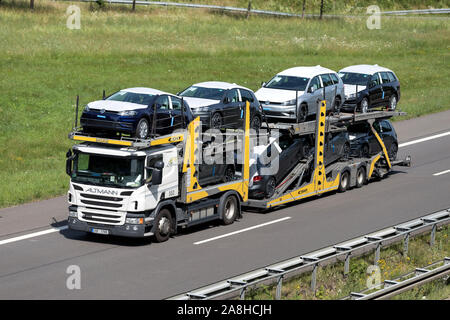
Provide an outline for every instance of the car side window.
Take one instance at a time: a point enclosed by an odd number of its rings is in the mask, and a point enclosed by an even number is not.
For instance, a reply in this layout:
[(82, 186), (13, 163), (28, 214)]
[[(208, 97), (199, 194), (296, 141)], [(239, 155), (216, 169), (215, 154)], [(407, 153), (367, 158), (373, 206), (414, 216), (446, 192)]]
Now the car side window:
[(170, 106), (170, 104), (169, 99), (167, 95), (163, 95), (163, 96), (158, 97), (156, 101), (157, 106), (158, 110), (169, 110)]
[(384, 83), (389, 83), (390, 81), (389, 77), (387, 72), (381, 72), (381, 76), (383, 84)]
[(181, 110), (181, 99), (172, 96), (171, 98), (172, 102), (172, 108), (175, 110)]
[(230, 102), (239, 102), (239, 94), (237, 89), (232, 89), (227, 92), (225, 97), (230, 99)]
[(247, 102), (248, 101), (249, 103), (253, 103), (254, 101), (254, 99), (251, 93), (250, 92), (246, 90), (240, 89), (240, 91), (242, 99), (243, 102)]
[(376, 86), (380, 84), (380, 82), (379, 78), (378, 73), (376, 73), (371, 77), (369, 85), (370, 89), (371, 88)]
[(279, 143), (278, 143), (280, 147), (283, 151), (287, 149), (291, 144), (292, 146), (293, 141), (291, 137), (286, 135), (284, 135), (279, 138)]
[(309, 88), (313, 88), (315, 90), (320, 89), (322, 87), (320, 81), (319, 76), (317, 76), (313, 78), (310, 83)]
[(332, 73), (333, 74), (330, 74), (331, 77), (334, 83), (334, 84), (338, 84), (339, 82), (338, 76), (337, 75)]
[(321, 76), (323, 84), (325, 87), (333, 85), (333, 81), (331, 79), (330, 75), (326, 74), (325, 74), (321, 75)]
[(387, 121), (382, 121), (381, 123), (381, 127), (383, 132), (391, 132), (392, 130), (391, 126), (390, 125)]
[(395, 76), (392, 72), (389, 72), (387, 73), (389, 78), (391, 82), (393, 82), (397, 81), (396, 77)]

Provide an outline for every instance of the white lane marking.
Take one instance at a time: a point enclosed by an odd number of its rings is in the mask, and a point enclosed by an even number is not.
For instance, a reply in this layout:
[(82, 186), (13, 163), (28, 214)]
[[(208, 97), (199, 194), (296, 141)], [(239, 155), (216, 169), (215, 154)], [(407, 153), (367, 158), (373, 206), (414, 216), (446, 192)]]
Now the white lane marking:
[(441, 172), (435, 173), (434, 172), (433, 176), (439, 176), (445, 174), (450, 173), (450, 170), (446, 170)]
[(423, 138), (415, 140), (409, 142), (403, 143), (399, 145), (399, 148), (407, 146), (414, 144), (423, 142), (435, 139), (449, 135), (450, 135), (450, 131), (446, 132), (439, 134)]
[(3, 240), (0, 240), (0, 245), (2, 245), (10, 243), (27, 239), (37, 237), (39, 236), (48, 234), (61, 231), (62, 230), (64, 230), (68, 228), (68, 226), (61, 226), (63, 227), (58, 227), (45, 230), (33, 233), (20, 236)]
[(236, 231), (222, 235), (215, 237), (196, 242), (195, 241), (194, 245), (197, 245), (212, 241), (237, 234), (248, 231), (265, 226), (272, 224), (290, 219), (292, 218), (290, 217), (285, 217), (283, 218), (264, 223), (250, 227)]

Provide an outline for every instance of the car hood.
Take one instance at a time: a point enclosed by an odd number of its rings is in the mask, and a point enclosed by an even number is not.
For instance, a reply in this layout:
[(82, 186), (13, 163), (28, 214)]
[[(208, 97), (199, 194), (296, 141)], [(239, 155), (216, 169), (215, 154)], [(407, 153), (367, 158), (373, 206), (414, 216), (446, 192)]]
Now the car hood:
[(100, 110), (104, 109), (106, 111), (111, 111), (116, 112), (134, 110), (148, 108), (145, 105), (128, 102), (117, 101), (111, 100), (99, 100), (92, 102), (88, 103), (88, 105), (89, 109)]
[(207, 106), (219, 103), (221, 101), (219, 100), (205, 99), (201, 98), (189, 97), (183, 97), (183, 98), (189, 105), (191, 109), (199, 108), (200, 107)]
[[(354, 94), (356, 91), (356, 85), (350, 85), (346, 84), (345, 83), (344, 88), (345, 95)], [(358, 85), (358, 92), (360, 92), (367, 88), (365, 87), (367, 86), (362, 86)]]
[[(265, 103), (267, 101), (280, 103), (296, 99), (296, 91), (291, 90), (287, 90), (267, 88), (261, 88), (255, 92), (255, 94), (257, 98), (261, 103)], [(298, 91), (298, 96), (304, 95), (304, 91)]]

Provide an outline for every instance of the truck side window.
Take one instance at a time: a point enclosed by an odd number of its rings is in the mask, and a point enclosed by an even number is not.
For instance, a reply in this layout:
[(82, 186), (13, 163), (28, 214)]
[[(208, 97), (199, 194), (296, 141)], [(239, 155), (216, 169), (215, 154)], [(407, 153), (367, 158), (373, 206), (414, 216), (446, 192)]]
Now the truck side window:
[(145, 183), (147, 184), (151, 182), (152, 180), (153, 167), (157, 161), (163, 161), (163, 157), (161, 156), (156, 156), (148, 159), (147, 158), (146, 172), (146, 176)]

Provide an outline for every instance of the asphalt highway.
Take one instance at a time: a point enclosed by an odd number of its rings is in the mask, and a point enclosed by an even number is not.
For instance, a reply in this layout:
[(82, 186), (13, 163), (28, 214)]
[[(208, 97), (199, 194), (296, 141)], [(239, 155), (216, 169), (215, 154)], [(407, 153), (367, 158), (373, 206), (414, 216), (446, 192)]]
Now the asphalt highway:
[[(67, 206), (65, 196), (0, 210), (0, 299), (162, 299), (261, 267), (415, 218), (450, 206), (450, 133), (450, 111), (411, 120), (395, 123), (400, 142), (399, 159), (410, 154), (412, 158), (412, 167), (397, 167), (387, 178), (341, 194), (335, 193), (289, 205), (267, 213), (245, 212), (242, 219), (229, 226), (223, 226), (217, 223), (183, 231), (167, 242), (159, 244), (148, 241), (90, 235), (68, 230), (65, 226), (67, 217)], [(81, 289), (69, 290), (66, 285), (68, 276), (67, 268), (72, 265), (80, 266), (81, 275)]]

